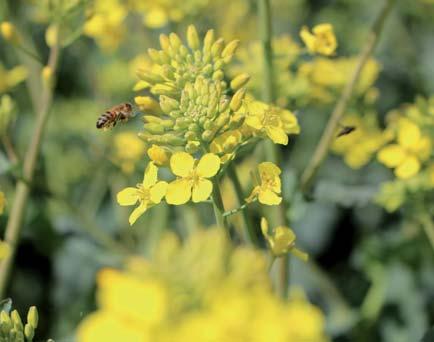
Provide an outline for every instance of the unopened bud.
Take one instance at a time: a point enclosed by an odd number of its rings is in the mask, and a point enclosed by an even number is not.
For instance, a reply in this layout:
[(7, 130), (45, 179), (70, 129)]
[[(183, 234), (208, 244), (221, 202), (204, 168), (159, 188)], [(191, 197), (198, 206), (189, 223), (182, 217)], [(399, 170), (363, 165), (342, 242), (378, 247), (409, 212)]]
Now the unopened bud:
[(161, 124), (155, 123), (145, 123), (144, 126), (144, 130), (152, 134), (160, 134), (164, 133), (164, 128)]
[(233, 56), (233, 55), (241, 42), (238, 40), (234, 40), (227, 44), (223, 51), (221, 55), (223, 59)]
[(162, 95), (159, 97), (160, 105), (160, 106), (164, 113), (168, 114), (179, 107), (179, 102), (176, 100), (172, 98)]
[(197, 31), (194, 25), (189, 25), (188, 29), (187, 30), (187, 39), (189, 47), (193, 50), (195, 50), (199, 49), (200, 45), (200, 43)]
[(211, 54), (215, 57), (220, 56), (223, 50), (224, 46), (224, 39), (220, 38), (212, 45), (211, 50)]
[(5, 21), (0, 24), (0, 30), (1, 34), (5, 40), (15, 45), (20, 43), (20, 39), (15, 27), (12, 23)]
[(45, 33), (45, 37), (46, 43), (49, 47), (52, 47), (58, 44), (59, 40), (59, 29), (58, 25), (54, 25), (54, 24), (48, 27)]
[(235, 93), (230, 102), (230, 106), (231, 110), (235, 112), (239, 110), (242, 104), (244, 97), (246, 93), (246, 89), (245, 88), (241, 88)]
[(23, 324), (20, 316), (17, 310), (13, 310), (11, 314), (11, 319), (14, 327), (18, 329), (18, 330), (22, 330), (23, 328)]
[(27, 316), (27, 322), (32, 325), (32, 327), (36, 329), (38, 325), (38, 320), (39, 320), (38, 316), (38, 312), (36, 307), (35, 306), (31, 306), (29, 309)]
[(212, 44), (214, 43), (214, 30), (208, 30), (205, 36), (204, 41), (204, 45), (203, 49), (204, 53), (210, 52)]
[(167, 166), (169, 163), (170, 158), (171, 154), (169, 151), (164, 148), (154, 144), (147, 150), (147, 154), (150, 159), (157, 165), (162, 166)]
[(231, 81), (230, 86), (234, 91), (236, 91), (241, 88), (245, 86), (249, 80), (250, 79), (250, 75), (246, 73), (244, 73), (237, 76)]
[(26, 338), (28, 341), (32, 341), (32, 338), (33, 340), (35, 330), (33, 326), (29, 324), (26, 324), (24, 328), (24, 334)]
[(49, 66), (44, 66), (41, 72), (41, 76), (42, 82), (45, 87), (50, 88), (53, 86), (54, 76), (53, 69)]
[(172, 32), (169, 36), (170, 46), (174, 49), (172, 50), (176, 51), (181, 47), (182, 43), (178, 35), (177, 34)]
[(147, 96), (138, 96), (134, 98), (135, 102), (139, 107), (141, 110), (146, 111), (157, 113), (161, 112), (160, 106), (159, 106), (158, 102), (151, 97)]
[(185, 151), (189, 153), (195, 153), (199, 150), (200, 144), (200, 142), (198, 141), (190, 141), (186, 144), (185, 149)]

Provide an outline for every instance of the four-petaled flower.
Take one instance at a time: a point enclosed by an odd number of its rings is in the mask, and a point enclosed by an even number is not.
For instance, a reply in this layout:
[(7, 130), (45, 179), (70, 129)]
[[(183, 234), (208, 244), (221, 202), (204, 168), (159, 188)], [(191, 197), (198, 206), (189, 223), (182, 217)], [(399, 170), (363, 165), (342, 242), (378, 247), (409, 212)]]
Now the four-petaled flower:
[(300, 131), (296, 116), (292, 112), (273, 106), (271, 106), (259, 101), (252, 101), (250, 100), (245, 102), (246, 117), (245, 122), (247, 126), (268, 136), (274, 143), (286, 145), (288, 144), (288, 134), (298, 134)]
[(281, 169), (274, 164), (270, 162), (264, 162), (258, 165), (259, 176), (261, 184), (257, 185), (253, 190), (249, 197), (245, 200), (248, 202), (252, 202), (254, 199), (258, 198), (259, 202), (263, 204), (270, 205), (279, 205), (283, 199), (279, 196), (281, 192), (281, 181), (279, 176), (281, 173)]
[(331, 24), (326, 23), (317, 25), (312, 29), (313, 34), (309, 31), (307, 27), (303, 27), (300, 32), (300, 36), (303, 41), (308, 49), (312, 53), (317, 53), (328, 56), (333, 55), (337, 47), (337, 41), (333, 31), (333, 28)]
[(128, 187), (124, 189), (117, 194), (117, 200), (120, 205), (125, 206), (135, 205), (138, 201), (139, 203), (138, 207), (134, 209), (129, 218), (130, 225), (133, 225), (138, 218), (149, 208), (154, 205), (159, 204), (166, 193), (168, 183), (164, 181), (158, 181), (157, 175), (158, 169), (151, 161), (147, 167), (144, 174), (143, 182), (134, 187)]
[(207, 200), (211, 194), (213, 187), (212, 182), (208, 179), (216, 175), (220, 168), (220, 159), (217, 155), (210, 153), (204, 154), (195, 167), (195, 159), (189, 154), (185, 152), (178, 152), (173, 154), (170, 160), (170, 166), (173, 173), (179, 178), (169, 184), (167, 189), (166, 198), (167, 203), (176, 205), (180, 205), (188, 202), (192, 197), (192, 201), (196, 203)]
[(296, 236), (294, 232), (288, 227), (284, 226), (280, 226), (276, 227), (273, 231), (270, 231), (268, 223), (266, 219), (262, 217), (261, 222), (261, 230), (269, 246), (272, 253), (275, 257), (279, 257), (284, 255), (289, 252), (304, 261), (308, 261), (308, 254), (298, 249), (295, 245)]
[(421, 167), (421, 162), (427, 159), (431, 152), (431, 143), (428, 137), (422, 135), (420, 128), (412, 121), (406, 118), (401, 118), (398, 122), (398, 130), (397, 143), (388, 145), (381, 149), (378, 153), (378, 160), (390, 168), (395, 168), (394, 172), (397, 177), (401, 179), (407, 179), (417, 174)]

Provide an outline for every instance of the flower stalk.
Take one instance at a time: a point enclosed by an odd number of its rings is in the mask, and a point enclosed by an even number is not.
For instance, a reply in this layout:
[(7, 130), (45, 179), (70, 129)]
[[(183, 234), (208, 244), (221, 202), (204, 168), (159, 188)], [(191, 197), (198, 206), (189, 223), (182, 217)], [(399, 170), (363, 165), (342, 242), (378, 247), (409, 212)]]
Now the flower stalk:
[(301, 179), (301, 190), (307, 194), (311, 186), (312, 182), (322, 163), (325, 159), (327, 155), (334, 137), (335, 132), (345, 112), (364, 67), (372, 54), (377, 44), (382, 33), (385, 21), (393, 6), (394, 0), (386, 0), (383, 7), (374, 21), (365, 45), (361, 53), (357, 64), (333, 110), (326, 127), (311, 159), (302, 174)]
[[(258, 0), (258, 12), (260, 35), (263, 54), (263, 81), (262, 100), (268, 103), (273, 103), (275, 99), (274, 85), (273, 81), (272, 38), (271, 11), (270, 0)], [(289, 255), (279, 258), (279, 267), (277, 283), (277, 291), (282, 298), (288, 298), (289, 272)], [(280, 205), (268, 208), (266, 215), (273, 226), (286, 225), (285, 210), (284, 201)], [(269, 160), (277, 165), (281, 159), (279, 148), (271, 141), (265, 141), (264, 148)]]
[[(34, 130), (26, 152), (24, 157), (22, 174), (24, 179), (28, 180), (28, 183), (22, 180), (17, 182), (14, 200), (8, 222), (5, 231), (5, 240), (10, 244), (11, 252), (7, 258), (0, 264), (0, 298), (4, 297), (12, 266), (21, 234), (22, 224), (26, 206), (30, 191), (29, 185), (32, 181), (40, 150), (40, 146), (52, 103), (54, 86), (44, 86), (42, 92), (40, 105), (35, 108), (36, 116), (36, 121)], [(51, 47), (48, 62), (46, 68), (50, 68), (54, 74), (57, 68), (60, 51), (59, 45), (56, 43)]]

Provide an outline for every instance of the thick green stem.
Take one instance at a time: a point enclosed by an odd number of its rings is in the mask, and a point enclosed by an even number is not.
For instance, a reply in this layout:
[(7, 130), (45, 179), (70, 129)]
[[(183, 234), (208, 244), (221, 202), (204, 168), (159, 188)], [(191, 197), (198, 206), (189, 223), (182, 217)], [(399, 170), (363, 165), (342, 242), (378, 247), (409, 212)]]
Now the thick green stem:
[(238, 202), (243, 208), (240, 210), (242, 215), (246, 241), (247, 240), (251, 245), (258, 245), (258, 239), (256, 235), (253, 223), (249, 214), (249, 211), (246, 204), (242, 205), (245, 200), (245, 198), (243, 190), (235, 168), (232, 164), (228, 166), (227, 172), (228, 170), (228, 175), (232, 182), (236, 193)]
[(365, 65), (369, 59), (377, 44), (383, 30), (385, 20), (390, 12), (393, 4), (394, 0), (386, 0), (382, 9), (379, 13), (373, 24), (367, 40), (363, 49), (359, 57), (358, 62), (342, 93), (333, 110), (326, 127), (311, 159), (301, 176), (301, 190), (305, 193), (309, 191), (312, 182), (322, 163), (328, 154), (329, 149), (336, 133), (335, 133), (341, 119), (345, 113), (349, 102)]
[[(9, 243), (11, 251), (8, 257), (3, 260), (0, 266), (0, 298), (4, 297), (6, 288), (9, 278), (18, 243), (20, 238), (23, 218), (30, 191), (29, 183), (20, 180), (17, 182), (14, 200), (9, 218), (5, 231), (5, 241)], [(22, 174), (24, 179), (31, 183), (39, 154), (41, 142), (51, 106), (53, 94), (53, 88), (46, 85), (42, 87), (41, 101), (40, 105), (35, 109), (37, 116), (34, 130), (26, 152), (24, 158), (23, 170)], [(59, 55), (59, 45), (51, 47), (49, 59), (47, 66), (52, 70), (54, 74), (57, 67)]]
[[(272, 37), (272, 22), (270, 0), (258, 0), (258, 11), (260, 35), (263, 53), (263, 83), (262, 100), (268, 103), (273, 103), (275, 99), (274, 77), (273, 64)], [(289, 256), (285, 256), (278, 259), (279, 265), (278, 279), (276, 286), (278, 292), (283, 298), (287, 298), (289, 281)], [(272, 226), (286, 225), (286, 209), (283, 203), (277, 207), (268, 207), (266, 215)], [(271, 141), (267, 140), (264, 147), (267, 159), (278, 165), (281, 159), (280, 151), (276, 145)]]

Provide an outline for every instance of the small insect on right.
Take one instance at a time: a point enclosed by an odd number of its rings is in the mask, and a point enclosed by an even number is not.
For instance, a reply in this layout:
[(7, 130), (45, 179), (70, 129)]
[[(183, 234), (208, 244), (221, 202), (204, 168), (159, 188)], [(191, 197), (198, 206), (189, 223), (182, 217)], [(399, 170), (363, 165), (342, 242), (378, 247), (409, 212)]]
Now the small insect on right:
[(129, 103), (122, 103), (111, 108), (105, 111), (98, 119), (96, 123), (96, 129), (108, 129), (112, 128), (116, 126), (117, 122), (127, 122), (130, 118), (134, 116), (133, 111), (132, 105)]
[(338, 138), (342, 136), (348, 135), (349, 134), (356, 130), (356, 127), (354, 126), (342, 126), (341, 130), (338, 133), (336, 137)]

